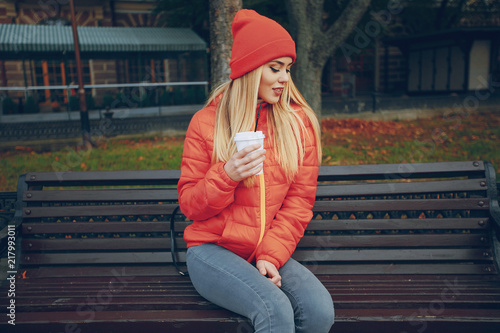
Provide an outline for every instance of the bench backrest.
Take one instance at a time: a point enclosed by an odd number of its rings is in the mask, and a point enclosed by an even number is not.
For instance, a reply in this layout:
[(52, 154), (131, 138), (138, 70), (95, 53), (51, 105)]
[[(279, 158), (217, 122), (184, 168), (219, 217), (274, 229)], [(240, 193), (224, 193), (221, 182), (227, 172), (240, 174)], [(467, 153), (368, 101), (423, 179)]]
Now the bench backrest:
[[(321, 166), (313, 219), (293, 256), (318, 274), (498, 274), (498, 242), (493, 232), (500, 224), (494, 169), (488, 162), (449, 162), (441, 163), (342, 166)], [(175, 221), (175, 240), (178, 262), (184, 262), (186, 245), (182, 238), (183, 229), (190, 223), (180, 212), (171, 217), (177, 206), (177, 191), (175, 185), (180, 175), (178, 170), (158, 171), (67, 172), (29, 173), (21, 180), (26, 187), (23, 194), (21, 266), (26, 267), (82, 267), (110, 265), (147, 266), (172, 264), (170, 233), (171, 218)]]

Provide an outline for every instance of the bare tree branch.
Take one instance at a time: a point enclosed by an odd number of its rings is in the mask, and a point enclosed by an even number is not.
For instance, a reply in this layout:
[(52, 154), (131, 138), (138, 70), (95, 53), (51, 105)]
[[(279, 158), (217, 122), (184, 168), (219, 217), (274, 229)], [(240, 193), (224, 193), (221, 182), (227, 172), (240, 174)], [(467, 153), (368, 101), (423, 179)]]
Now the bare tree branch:
[(332, 54), (352, 32), (367, 9), (370, 4), (371, 0), (351, 0), (340, 16), (330, 28), (325, 33), (325, 39), (327, 40), (325, 53)]

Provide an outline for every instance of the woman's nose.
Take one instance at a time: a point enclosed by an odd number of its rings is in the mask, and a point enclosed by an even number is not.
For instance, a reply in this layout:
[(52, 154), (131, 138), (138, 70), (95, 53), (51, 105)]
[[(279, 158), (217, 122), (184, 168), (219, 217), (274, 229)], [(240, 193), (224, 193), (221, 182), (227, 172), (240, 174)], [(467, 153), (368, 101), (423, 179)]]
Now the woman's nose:
[(283, 71), (280, 76), (279, 78), (279, 82), (281, 83), (285, 83), (288, 82), (289, 78), (289, 74), (288, 71)]

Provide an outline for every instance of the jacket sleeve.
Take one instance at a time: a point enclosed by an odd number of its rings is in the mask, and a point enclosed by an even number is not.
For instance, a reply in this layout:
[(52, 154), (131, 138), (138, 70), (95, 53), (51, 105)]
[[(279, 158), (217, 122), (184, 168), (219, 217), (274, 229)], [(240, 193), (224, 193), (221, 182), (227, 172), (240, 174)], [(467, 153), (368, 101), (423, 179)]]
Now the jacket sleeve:
[(307, 130), (304, 160), (298, 171), (297, 175), (294, 181), (291, 185), (280, 209), (273, 220), (270, 229), (266, 233), (256, 250), (256, 260), (266, 260), (274, 264), (278, 269), (286, 263), (294, 251), (312, 217), (312, 210), (315, 201), (318, 172), (318, 159), (316, 142), (312, 127), (308, 126)]
[(203, 133), (213, 133), (209, 131), (202, 132), (202, 128), (209, 125), (200, 122), (200, 111), (193, 116), (188, 128), (184, 145), (181, 166), (181, 176), (178, 183), (179, 203), (181, 210), (189, 219), (199, 221), (205, 220), (216, 215), (229, 205), (234, 201), (234, 192), (238, 183), (229, 178), (225, 171), (223, 162), (216, 163), (212, 165), (211, 160), (212, 150), (208, 148), (207, 139)]

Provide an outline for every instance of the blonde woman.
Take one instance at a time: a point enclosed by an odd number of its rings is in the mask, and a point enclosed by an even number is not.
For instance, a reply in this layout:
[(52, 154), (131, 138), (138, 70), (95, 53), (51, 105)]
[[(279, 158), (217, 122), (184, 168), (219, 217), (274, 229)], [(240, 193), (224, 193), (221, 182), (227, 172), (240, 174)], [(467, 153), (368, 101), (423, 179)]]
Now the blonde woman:
[[(291, 257), (312, 216), (321, 152), (319, 123), (314, 113), (297, 90), (290, 77), (290, 69), (296, 57), (295, 44), (288, 33), (278, 23), (251, 10), (240, 10), (233, 19), (233, 44), (230, 64), (231, 80), (214, 91), (203, 109), (194, 115), (186, 135), (178, 189), (181, 211), (194, 222), (186, 228), (184, 236), (188, 246), (187, 263), (190, 277), (197, 291), (208, 300), (220, 306), (249, 318), (256, 332), (329, 332), (334, 320), (333, 301), (327, 290), (311, 272)], [(265, 137), (263, 150), (259, 145), (251, 145), (238, 152), (234, 140), (235, 133), (255, 130), (262, 131)]]

